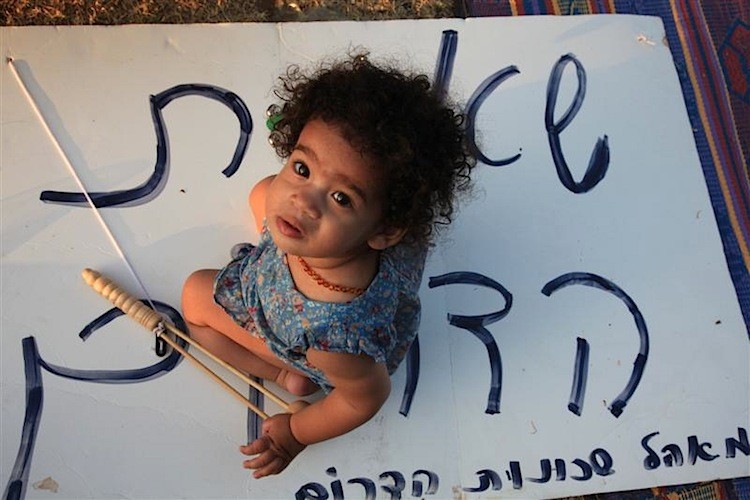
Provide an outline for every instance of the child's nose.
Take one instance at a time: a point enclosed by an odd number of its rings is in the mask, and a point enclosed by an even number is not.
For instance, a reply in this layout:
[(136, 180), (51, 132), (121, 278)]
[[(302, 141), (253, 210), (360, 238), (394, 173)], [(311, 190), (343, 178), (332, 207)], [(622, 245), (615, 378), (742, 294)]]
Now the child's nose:
[(312, 219), (318, 219), (321, 214), (322, 195), (310, 189), (302, 189), (292, 194), (292, 202), (303, 214)]

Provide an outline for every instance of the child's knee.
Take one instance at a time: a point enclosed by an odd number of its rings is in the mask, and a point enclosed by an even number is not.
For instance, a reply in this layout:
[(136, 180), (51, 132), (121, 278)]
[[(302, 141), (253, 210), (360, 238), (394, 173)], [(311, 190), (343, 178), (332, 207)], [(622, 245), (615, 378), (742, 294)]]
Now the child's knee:
[(203, 269), (194, 272), (187, 278), (183, 286), (182, 295), (182, 310), (184, 319), (190, 323), (199, 325), (204, 323), (204, 314), (213, 304), (213, 282), (218, 270), (207, 269)]

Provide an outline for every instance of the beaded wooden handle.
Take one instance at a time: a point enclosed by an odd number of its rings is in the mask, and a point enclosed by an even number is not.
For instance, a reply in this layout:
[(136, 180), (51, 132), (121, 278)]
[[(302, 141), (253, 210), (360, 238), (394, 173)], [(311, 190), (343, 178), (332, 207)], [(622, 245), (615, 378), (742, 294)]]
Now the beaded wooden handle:
[(151, 308), (121, 288), (114, 282), (107, 277), (94, 270), (88, 268), (83, 270), (82, 275), (85, 282), (101, 295), (108, 300), (127, 315), (142, 325), (150, 331), (154, 331), (162, 321), (161, 316)]
[[(87, 268), (82, 273), (84, 281), (96, 291), (134, 320), (149, 330), (154, 331), (161, 325), (167, 330), (208, 356), (212, 360), (231, 372), (243, 381), (268, 397), (288, 412), (295, 413), (309, 404), (301, 399), (290, 404), (262, 385), (219, 358), (169, 322), (163, 321), (158, 313), (123, 289), (115, 282), (98, 272)], [(232, 395), (257, 414), (263, 419), (269, 418), (267, 414), (248, 400), (214, 372), (184, 349), (167, 335), (163, 335), (162, 338), (165, 342), (217, 382)]]

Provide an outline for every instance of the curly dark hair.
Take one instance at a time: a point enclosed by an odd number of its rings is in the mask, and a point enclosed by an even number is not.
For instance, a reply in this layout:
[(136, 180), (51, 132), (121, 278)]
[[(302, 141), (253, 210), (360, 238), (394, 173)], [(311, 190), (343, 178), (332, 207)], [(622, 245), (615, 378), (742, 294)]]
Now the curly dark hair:
[(433, 242), (437, 227), (452, 222), (457, 194), (470, 188), (469, 173), (477, 163), (466, 145), (464, 115), (455, 109), (431, 86), (429, 78), (423, 74), (411, 74), (389, 66), (378, 66), (369, 61), (366, 53), (351, 53), (347, 59), (322, 64), (309, 75), (296, 66), (291, 66), (281, 78), (275, 94), (283, 102), (280, 118), (271, 134), (270, 141), (282, 159), (290, 156), (306, 123), (314, 119), (320, 119), (337, 127), (347, 141), (357, 150), (383, 170), (386, 182), (385, 222), (392, 226), (406, 229), (406, 241), (428, 245)]

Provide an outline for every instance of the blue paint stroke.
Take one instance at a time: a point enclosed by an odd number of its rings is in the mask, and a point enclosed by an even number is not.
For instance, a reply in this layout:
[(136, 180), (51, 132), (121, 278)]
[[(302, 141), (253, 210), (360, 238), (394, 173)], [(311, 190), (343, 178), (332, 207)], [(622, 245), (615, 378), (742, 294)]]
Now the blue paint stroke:
[[(610, 154), (607, 135), (598, 138), (591, 155), (585, 174), (579, 183), (574, 180), (563, 154), (559, 136), (572, 121), (582, 106), (586, 89), (586, 73), (584, 67), (573, 54), (566, 54), (559, 59), (551, 72), (546, 91), (545, 125), (551, 152), (558, 176), (563, 185), (572, 192), (578, 194), (587, 192), (594, 188), (604, 177), (609, 166)], [(565, 66), (571, 62), (575, 65), (578, 83), (576, 93), (572, 103), (558, 122), (554, 122), (554, 114), (561, 80)]]
[(448, 92), (455, 59), (458, 41), (458, 32), (454, 30), (443, 30), (439, 52), (433, 79), (433, 90), (439, 99), (443, 100)]
[[(249, 409), (247, 411), (247, 443), (251, 443), (257, 439), (262, 435), (262, 420), (257, 413)], [(264, 403), (265, 399), (261, 393), (261, 392), (249, 385), (248, 390), (248, 400), (258, 408), (264, 411)], [(252, 377), (258, 384), (263, 385), (263, 380), (258, 377)]]
[(664, 446), (660, 451), (664, 454), (663, 461), (666, 467), (678, 466), (678, 467), (683, 465), (684, 460), (682, 452), (679, 446), (673, 443)]
[(329, 497), (328, 493), (325, 487), (318, 483), (310, 482), (312, 483), (307, 483), (299, 488), (295, 494), (295, 500), (327, 500)]
[(381, 489), (385, 492), (389, 494), (392, 500), (403, 498), (401, 497), (406, 485), (405, 477), (398, 471), (387, 471), (380, 474), (379, 479), (382, 480), (389, 478), (393, 481), (392, 485), (381, 485)]
[(607, 476), (613, 474), (615, 472), (612, 468), (613, 464), (613, 460), (609, 452), (602, 448), (597, 448), (590, 453), (589, 458), (594, 472), (600, 476)]
[(582, 471), (582, 475), (576, 476), (570, 475), (571, 479), (578, 481), (586, 481), (590, 480), (593, 476), (593, 470), (590, 464), (584, 460), (577, 457), (572, 463), (580, 467)]
[(649, 441), (654, 437), (660, 434), (660, 432), (656, 431), (644, 436), (641, 440), (641, 445), (646, 452), (647, 450), (647, 456), (644, 458), (643, 463), (644, 469), (648, 471), (653, 470), (657, 468), (661, 465), (661, 460), (657, 453), (648, 445)]
[(475, 155), (478, 160), (487, 165), (492, 166), (504, 166), (512, 163), (520, 159), (521, 154), (519, 153), (511, 157), (499, 160), (493, 160), (488, 157), (481, 151), (476, 143), (476, 130), (475, 128), (476, 116), (482, 104), (498, 86), (510, 77), (520, 73), (517, 67), (513, 65), (502, 69), (494, 73), (485, 79), (477, 88), (471, 96), (467, 104), (467, 129), (466, 134), (470, 151)]
[(494, 491), (499, 491), (502, 487), (501, 477), (495, 471), (488, 469), (483, 469), (476, 472), (479, 477), (479, 485), (476, 487), (463, 487), (462, 490), (466, 492), (482, 492), (487, 491), (490, 487)]
[(552, 472), (551, 461), (547, 458), (540, 460), (541, 478), (526, 477), (527, 480), (533, 483), (544, 483), (548, 482), (551, 478)]
[(555, 461), (556, 480), (561, 481), (565, 480), (566, 476), (566, 465), (564, 460), (557, 458)]
[[(182, 356), (174, 350), (168, 357), (155, 364), (143, 368), (120, 370), (86, 370), (76, 369), (55, 365), (40, 358), (39, 360), (42, 367), (49, 372), (64, 378), (89, 382), (108, 384), (135, 383), (150, 380), (166, 374), (176, 367), (182, 360)], [(79, 334), (80, 338), (85, 341), (96, 331), (124, 314), (120, 309), (112, 308), (85, 326)], [(182, 331), (187, 331), (187, 326), (179, 313), (169, 305), (158, 301), (154, 301), (157, 311), (168, 316), (173, 324)], [(176, 340), (180, 346), (187, 349), (188, 345), (184, 340), (177, 338)]]
[(522, 489), (523, 484), (523, 480), (521, 472), (520, 463), (516, 461), (509, 462), (510, 470), (506, 472), (507, 477), (512, 480), (513, 489)]
[(419, 339), (417, 334), (414, 339), (407, 353), (406, 362), (406, 381), (399, 413), (404, 416), (408, 416), (418, 383), (420, 368), (420, 354)]
[(750, 455), (750, 441), (748, 438), (747, 430), (741, 427), (738, 427), (738, 439), (730, 437), (725, 440), (726, 452), (726, 458), (735, 458), (737, 448), (746, 456)]
[[(36, 434), (41, 418), (43, 395), (43, 381), (41, 375), (42, 368), (53, 374), (69, 379), (108, 384), (129, 383), (138, 383), (164, 375), (173, 369), (182, 359), (178, 352), (172, 352), (168, 358), (146, 368), (121, 370), (82, 370), (59, 366), (47, 362), (40, 356), (34, 336), (23, 338), (22, 342), (26, 383), (26, 408), (18, 454), (4, 494), (5, 499), (19, 499), (24, 497), (28, 480), (29, 469), (35, 445)], [(111, 309), (84, 327), (78, 336), (84, 341), (97, 330), (123, 314), (119, 309)], [(183, 331), (187, 331), (186, 325), (180, 314), (169, 305), (159, 302), (154, 302), (157, 310), (168, 316), (175, 326)], [(187, 349), (187, 343), (181, 339), (177, 339), (181, 346)]]
[[(333, 500), (344, 500), (344, 496), (343, 487), (341, 481), (337, 479), (331, 483), (331, 489), (333, 496)], [(337, 476), (337, 471), (335, 467), (331, 467), (326, 470), (327, 474), (335, 479)]]
[(609, 410), (615, 417), (619, 417), (638, 386), (647, 362), (649, 350), (649, 336), (645, 321), (636, 303), (617, 285), (603, 277), (588, 272), (572, 272), (560, 276), (549, 282), (542, 288), (541, 292), (548, 297), (559, 289), (571, 285), (584, 285), (603, 290), (612, 294), (624, 302), (634, 319), (638, 333), (640, 344), (639, 351), (634, 361), (634, 366), (626, 386), (610, 405)]
[[(232, 158), (229, 164), (222, 172), (228, 178), (237, 171), (247, 148), (252, 130), (252, 121), (248, 108), (239, 96), (232, 92), (219, 87), (205, 84), (181, 84), (150, 97), (151, 113), (157, 139), (157, 157), (154, 172), (145, 182), (135, 188), (105, 192), (88, 192), (96, 208), (135, 206), (145, 204), (159, 195), (166, 185), (169, 171), (169, 139), (161, 110), (173, 100), (189, 95), (196, 95), (217, 101), (228, 107), (238, 117), (240, 128), (240, 135)], [(89, 206), (84, 193), (73, 192), (43, 191), (40, 196), (40, 200), (48, 203), (87, 207)]]
[(22, 344), (26, 385), (26, 407), (20, 445), (14, 466), (4, 493), (4, 499), (9, 500), (17, 500), (25, 497), (25, 493), (28, 483), (29, 470), (33, 454), (35, 441), (40, 422), (43, 403), (43, 389), (40, 366), (40, 358), (34, 337), (23, 338)]
[(365, 478), (355, 478), (347, 481), (347, 484), (358, 484), (362, 486), (365, 490), (365, 495), (362, 497), (356, 497), (359, 498), (363, 498), (366, 500), (376, 500), (377, 491), (375, 483), (371, 479)]
[(512, 306), (512, 294), (499, 283), (479, 273), (467, 272), (454, 272), (430, 278), (428, 285), (431, 288), (452, 284), (472, 284), (494, 289), (502, 295), (505, 301), (505, 307), (501, 310), (484, 315), (470, 316), (447, 314), (447, 319), (450, 324), (469, 331), (475, 335), (486, 346), (491, 370), (491, 380), (487, 406), (485, 413), (496, 414), (500, 412), (500, 404), (502, 381), (502, 368), (500, 352), (492, 335), (485, 327), (498, 321), (503, 318), (509, 313)]
[[(433, 495), (438, 491), (439, 485), (439, 478), (436, 473), (423, 469), (417, 469), (412, 475), (412, 497), (421, 497), (424, 495)], [(416, 478), (421, 475), (425, 476), (428, 482), (428, 486), (426, 490), (424, 489), (422, 481)]]
[[(112, 308), (84, 327), (78, 335), (82, 340), (86, 340), (95, 331), (108, 323), (117, 317), (122, 316), (122, 312), (116, 308)], [(154, 350), (159, 357), (162, 358), (167, 354), (168, 346), (161, 337), (154, 336)], [(161, 304), (163, 306), (170, 307), (165, 304)]]
[(581, 415), (588, 374), (589, 345), (586, 339), (577, 337), (577, 348), (574, 369), (574, 375), (568, 407), (570, 411), (580, 417)]
[(707, 450), (713, 446), (710, 442), (699, 442), (697, 436), (693, 435), (688, 437), (688, 463), (694, 466), (698, 458), (699, 458), (705, 461), (713, 461), (721, 455), (709, 453)]

